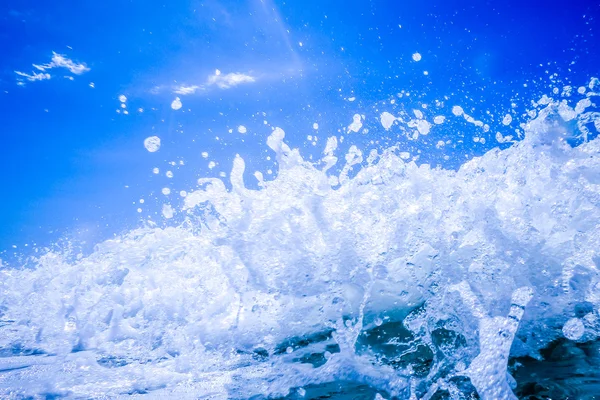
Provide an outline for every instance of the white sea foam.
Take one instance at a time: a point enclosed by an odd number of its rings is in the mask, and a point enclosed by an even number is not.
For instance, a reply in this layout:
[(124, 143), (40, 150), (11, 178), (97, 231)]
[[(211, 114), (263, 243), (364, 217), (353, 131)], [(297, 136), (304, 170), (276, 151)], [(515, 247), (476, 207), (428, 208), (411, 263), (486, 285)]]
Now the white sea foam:
[[(505, 150), (495, 149), (451, 172), (405, 161), (393, 147), (366, 156), (354, 145), (344, 157), (338, 176), (328, 172), (336, 162), (337, 137), (328, 138), (322, 165), (309, 163), (285, 142), (285, 131), (276, 127), (266, 142), (274, 152), (280, 169), (275, 180), (265, 181), (259, 172), (260, 190), (248, 189), (244, 183), (245, 161), (236, 155), (230, 175), (231, 188), (217, 178), (200, 178), (196, 190), (186, 192), (181, 209), (165, 204), (161, 214), (181, 225), (141, 228), (100, 244), (88, 257), (73, 257), (67, 252), (49, 252), (34, 259), (35, 268), (0, 268), (0, 351), (9, 355), (0, 358), (0, 395), (68, 394), (74, 397), (117, 396), (144, 391), (160, 396), (225, 398), (259, 395), (277, 397), (312, 385), (355, 379), (378, 390), (404, 398), (425, 398), (439, 387), (454, 387), (453, 377), (468, 377), (482, 399), (514, 398), (506, 369), (509, 355), (539, 357), (539, 350), (557, 338), (595, 337), (594, 316), (600, 308), (600, 282), (598, 254), (600, 247), (600, 140), (592, 140), (572, 148), (554, 117), (566, 108), (551, 100), (536, 119), (524, 125), (525, 139)], [(436, 354), (426, 366), (416, 358), (394, 366), (373, 346), (362, 345), (370, 329), (381, 329), (397, 321), (402, 332), (389, 343), (405, 346), (405, 354)], [(598, 117), (580, 107), (574, 118), (596, 122)], [(575, 304), (586, 304), (588, 315), (573, 320)], [(316, 366), (302, 359), (321, 353), (323, 362)], [(454, 341), (446, 343), (435, 334), (442, 328)]]

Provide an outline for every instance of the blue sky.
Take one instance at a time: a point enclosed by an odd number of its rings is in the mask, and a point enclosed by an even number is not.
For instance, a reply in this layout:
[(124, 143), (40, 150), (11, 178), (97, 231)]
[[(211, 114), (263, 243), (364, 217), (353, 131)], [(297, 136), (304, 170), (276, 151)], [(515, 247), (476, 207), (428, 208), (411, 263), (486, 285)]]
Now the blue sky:
[[(338, 1), (154, 1), (52, 2), (7, 0), (0, 7), (0, 39), (3, 55), (0, 61), (0, 162), (2, 194), (0, 212), (0, 251), (22, 252), (34, 244), (47, 245), (65, 237), (93, 242), (139, 225), (141, 219), (155, 218), (156, 205), (166, 200), (160, 189), (191, 190), (197, 178), (228, 173), (235, 153), (245, 157), (249, 173), (276, 169), (264, 143), (273, 125), (284, 128), (287, 140), (306, 156), (320, 157), (326, 138), (349, 126), (355, 113), (366, 115), (367, 133), (353, 135), (340, 150), (354, 143), (363, 149), (400, 143), (413, 153), (421, 151), (420, 161), (452, 167), (495, 146), (493, 132), (505, 128), (498, 119), (511, 109), (516, 118), (529, 101), (550, 91), (549, 75), (556, 73), (561, 83), (579, 85), (598, 75), (599, 55), (595, 47), (599, 6), (588, 1), (570, 1), (567, 6), (552, 6), (540, 1)], [(451, 150), (435, 149), (436, 140), (454, 135), (473, 135), (473, 126), (452, 122), (420, 143), (409, 143), (387, 133), (376, 120), (380, 113), (395, 107), (415, 108), (445, 97), (475, 116), (487, 116), (492, 129), (485, 144), (467, 141)], [(160, 136), (162, 145), (159, 151), (151, 154), (142, 146), (145, 137)], [(392, 107), (388, 100), (403, 91), (412, 93)], [(177, 96), (182, 102), (181, 110), (170, 107)], [(307, 135), (318, 135), (319, 143), (314, 147)], [(236, 131), (241, 124), (248, 130), (244, 135)], [(412, 58), (416, 52), (422, 56), (418, 62)], [(127, 98), (122, 109), (121, 94)], [(169, 169), (175, 177), (164, 176)]]

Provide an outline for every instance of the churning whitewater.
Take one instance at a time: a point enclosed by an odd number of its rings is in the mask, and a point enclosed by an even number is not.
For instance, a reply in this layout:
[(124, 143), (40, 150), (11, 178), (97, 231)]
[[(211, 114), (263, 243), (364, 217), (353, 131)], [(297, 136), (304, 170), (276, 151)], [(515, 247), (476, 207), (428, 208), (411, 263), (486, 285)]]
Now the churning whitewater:
[[(17, 268), (4, 264), (0, 272), (0, 397), (61, 396), (76, 398), (109, 398), (143, 394), (149, 398), (230, 399), (291, 398), (512, 399), (536, 392), (584, 399), (583, 393), (600, 393), (596, 339), (600, 336), (600, 139), (592, 139), (600, 129), (599, 113), (570, 107), (564, 102), (548, 101), (538, 115), (523, 127), (526, 137), (504, 150), (494, 149), (455, 170), (435, 169), (401, 159), (398, 147), (371, 152), (366, 158), (356, 147), (347, 155), (340, 174), (332, 178), (329, 172), (338, 161), (331, 146), (321, 164), (308, 162), (286, 144), (284, 130), (276, 128), (266, 142), (276, 155), (280, 171), (272, 182), (261, 179), (258, 191), (245, 188), (243, 158), (235, 157), (229, 187), (219, 179), (200, 179), (196, 190), (185, 197), (186, 220), (178, 226), (141, 228), (97, 245), (92, 255), (75, 257), (67, 252), (49, 252), (35, 259), (34, 266)], [(550, 374), (560, 368), (580, 373), (556, 382)], [(564, 352), (563, 362), (552, 365), (552, 351)], [(574, 136), (585, 140), (576, 147), (569, 142)]]

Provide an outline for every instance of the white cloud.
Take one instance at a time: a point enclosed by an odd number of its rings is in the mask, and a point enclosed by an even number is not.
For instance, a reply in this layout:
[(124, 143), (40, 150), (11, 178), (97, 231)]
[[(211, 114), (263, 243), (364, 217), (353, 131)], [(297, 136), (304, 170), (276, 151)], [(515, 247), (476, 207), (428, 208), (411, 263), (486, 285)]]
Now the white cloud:
[(84, 63), (76, 63), (71, 60), (63, 55), (54, 52), (50, 63), (42, 65), (33, 64), (34, 67), (39, 70), (44, 71), (47, 69), (51, 69), (53, 68), (60, 67), (68, 69), (72, 74), (80, 75), (91, 70)]
[(239, 73), (230, 73), (224, 75), (217, 69), (213, 75), (209, 75), (205, 83), (201, 85), (181, 85), (174, 88), (174, 93), (181, 95), (188, 95), (196, 93), (199, 90), (205, 90), (211, 86), (215, 86), (221, 89), (228, 89), (242, 84), (255, 82), (256, 78), (247, 74)]
[(197, 91), (196, 90), (200, 89), (201, 87), (197, 85), (193, 85), (189, 86), (181, 85), (183, 86), (176, 87), (174, 91), (174, 93), (182, 95), (186, 95), (193, 94)]
[(207, 82), (208, 86), (215, 85), (222, 89), (226, 89), (245, 83), (250, 83), (255, 82), (255, 78), (249, 75), (244, 74), (240, 73), (230, 73), (223, 76), (219, 70), (217, 70), (214, 75), (209, 76)]
[[(32, 64), (34, 68), (43, 72), (34, 72), (30, 74), (18, 71), (15, 71), (16, 74), (30, 81), (38, 81), (50, 79), (51, 75), (45, 71), (55, 68), (65, 68), (75, 75), (80, 75), (91, 70), (84, 63), (77, 63), (62, 55), (54, 52), (50, 63), (40, 65)], [(72, 80), (74, 78), (65, 76), (65, 78)], [(22, 82), (22, 78), (18, 78), (18, 82)]]
[(14, 71), (16, 74), (25, 78), (29, 81), (37, 81), (46, 80), (51, 78), (50, 74), (46, 73), (38, 73), (34, 72), (32, 75), (22, 72), (18, 71)]

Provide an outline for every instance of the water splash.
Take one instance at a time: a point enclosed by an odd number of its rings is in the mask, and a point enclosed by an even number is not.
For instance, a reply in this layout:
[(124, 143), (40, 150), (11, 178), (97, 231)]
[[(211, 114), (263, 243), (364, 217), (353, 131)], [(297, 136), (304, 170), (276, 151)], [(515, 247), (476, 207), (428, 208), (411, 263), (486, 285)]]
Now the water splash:
[[(592, 103), (574, 107), (574, 117), (565, 103), (549, 101), (537, 117), (524, 126), (526, 137), (506, 150), (495, 149), (453, 171), (405, 162), (395, 147), (372, 153), (365, 159), (359, 148), (352, 147), (338, 176), (330, 172), (337, 161), (333, 139), (321, 164), (309, 163), (285, 143), (285, 132), (277, 127), (267, 141), (280, 166), (276, 180), (262, 181), (260, 190), (249, 190), (244, 182), (245, 161), (238, 155), (233, 162), (230, 191), (220, 179), (199, 179), (198, 189), (187, 194), (179, 214), (187, 215), (182, 225), (163, 228), (144, 227), (100, 244), (88, 257), (72, 257), (69, 253), (49, 252), (34, 260), (35, 267), (0, 269), (0, 393), (3, 397), (40, 395), (90, 397), (151, 393), (157, 396), (228, 398), (313, 396), (339, 391), (339, 382), (373, 396), (429, 399), (444, 393), (453, 399), (470, 394), (485, 399), (515, 398), (521, 372), (509, 359), (542, 360), (545, 349), (564, 338), (583, 343), (598, 338), (600, 218), (600, 141), (592, 138), (591, 124), (598, 130), (598, 113), (585, 111)], [(578, 135), (564, 123), (576, 120)]]

